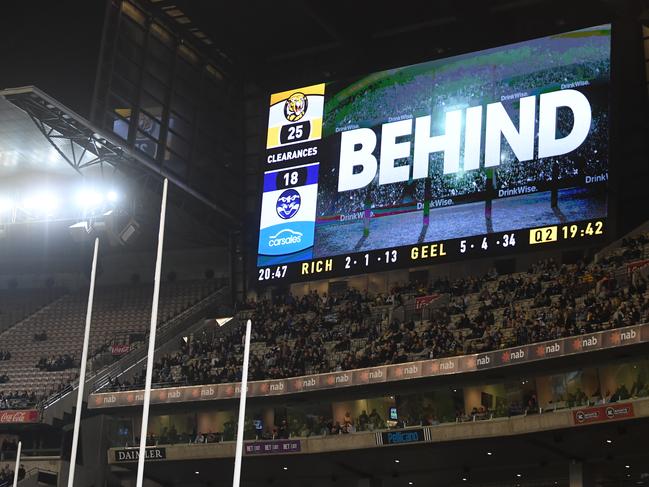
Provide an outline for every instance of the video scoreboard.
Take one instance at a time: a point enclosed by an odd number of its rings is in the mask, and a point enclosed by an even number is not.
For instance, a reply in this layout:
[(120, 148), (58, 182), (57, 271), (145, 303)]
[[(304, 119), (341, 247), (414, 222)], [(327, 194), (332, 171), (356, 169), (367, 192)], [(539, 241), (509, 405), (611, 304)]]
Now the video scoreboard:
[(393, 269), (468, 258), (502, 255), (572, 242), (591, 242), (606, 236), (608, 180), (608, 113), (610, 70), (610, 25), (603, 25), (454, 57), (383, 71), (345, 81), (324, 83), (284, 91), (270, 96), (257, 260), (259, 283), (290, 282)]

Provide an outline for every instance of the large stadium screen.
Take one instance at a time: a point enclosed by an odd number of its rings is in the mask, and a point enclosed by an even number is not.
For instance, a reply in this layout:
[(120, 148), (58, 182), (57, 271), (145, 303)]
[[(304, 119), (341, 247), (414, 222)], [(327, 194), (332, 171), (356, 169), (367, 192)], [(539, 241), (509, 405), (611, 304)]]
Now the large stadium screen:
[(610, 25), (602, 25), (487, 50), (379, 72), (349, 80), (317, 84), (276, 93), (270, 97), (257, 262), (259, 282), (308, 280), (520, 251), (604, 238), (607, 229), (608, 113), (610, 70)]

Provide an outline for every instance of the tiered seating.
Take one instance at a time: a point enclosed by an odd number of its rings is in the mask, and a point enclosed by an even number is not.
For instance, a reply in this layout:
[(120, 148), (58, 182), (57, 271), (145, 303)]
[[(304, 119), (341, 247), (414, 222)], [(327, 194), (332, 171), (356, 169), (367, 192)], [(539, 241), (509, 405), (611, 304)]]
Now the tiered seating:
[[(393, 289), (390, 295), (371, 296), (351, 289), (338, 299), (314, 294), (299, 298), (287, 296), (254, 304), (250, 379), (276, 378), (441, 357), (492, 350), (644, 322), (649, 318), (649, 296), (646, 278), (639, 274), (623, 282), (617, 278), (628, 263), (643, 258), (649, 245), (649, 236), (641, 235), (624, 241), (621, 247), (588, 264), (559, 265), (550, 260), (540, 262), (525, 272), (499, 276), (494, 272), (482, 277), (470, 277), (451, 282), (444, 280), (422, 286), (412, 283)], [(180, 351), (163, 357), (156, 365), (154, 380), (163, 383), (198, 383), (236, 381), (240, 379), (241, 333), (239, 329), (227, 337), (218, 331), (206, 332), (181, 347)], [(398, 320), (391, 316), (392, 312), (413, 296), (433, 293), (448, 297), (447, 304), (434, 308), (430, 318), (422, 321)]]
[(63, 290), (59, 288), (47, 288), (43, 289), (24, 289), (0, 290), (0, 333), (14, 324), (24, 319), (63, 294)]
[[(0, 361), (0, 376), (6, 375), (10, 381), (0, 384), (0, 392), (29, 390), (39, 394), (47, 394), (60, 388), (76, 377), (78, 362), (81, 355), (87, 303), (87, 294), (83, 292), (76, 294), (68, 294), (51, 303), (0, 335), (1, 349), (11, 352), (11, 359)], [(130, 285), (96, 288), (89, 348), (89, 356), (102, 349), (115, 337), (136, 334), (143, 335), (149, 327), (153, 286), (149, 285)], [(164, 323), (215, 291), (215, 282), (210, 280), (162, 284), (159, 309), (160, 322)], [(75, 358), (75, 368), (54, 371), (40, 370), (36, 367), (38, 360), (68, 353)], [(43, 340), (34, 339), (40, 334), (47, 337)]]

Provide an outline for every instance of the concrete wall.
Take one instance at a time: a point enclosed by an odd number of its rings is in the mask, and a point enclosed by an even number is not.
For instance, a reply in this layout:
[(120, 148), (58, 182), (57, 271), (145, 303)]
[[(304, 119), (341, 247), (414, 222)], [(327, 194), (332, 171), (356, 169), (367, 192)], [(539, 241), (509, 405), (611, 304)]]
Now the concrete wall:
[[(549, 413), (462, 423), (450, 423), (429, 427), (432, 442), (443, 442), (507, 436), (583, 426), (574, 426), (573, 410), (567, 409)], [(301, 454), (330, 452), (377, 447), (375, 433), (369, 432), (351, 434), (304, 438), (301, 439)], [(182, 445), (157, 445), (166, 447), (166, 460), (177, 460), (221, 458), (234, 457), (235, 442)], [(649, 399), (633, 400), (635, 417), (649, 417)], [(109, 463), (115, 464), (113, 448), (107, 452)]]
[[(23, 270), (9, 272), (0, 270), (0, 289), (6, 289), (10, 280), (15, 280), (21, 289), (44, 288), (46, 280), (53, 279), (56, 287), (66, 287), (72, 290), (87, 286), (91, 255), (87, 255), (87, 263), (80, 257), (65, 259), (45, 270), (37, 266), (31, 266), (27, 261), (23, 266), (18, 263), (12, 267)], [(170, 271), (175, 271), (179, 280), (205, 279), (205, 270), (212, 269), (216, 278), (229, 276), (228, 250), (224, 248), (203, 248), (186, 250), (173, 250), (165, 252), (163, 256), (163, 279)], [(100, 249), (97, 285), (106, 285), (128, 283), (133, 274), (139, 274), (142, 282), (153, 282), (156, 255), (152, 252), (130, 252), (102, 254)]]

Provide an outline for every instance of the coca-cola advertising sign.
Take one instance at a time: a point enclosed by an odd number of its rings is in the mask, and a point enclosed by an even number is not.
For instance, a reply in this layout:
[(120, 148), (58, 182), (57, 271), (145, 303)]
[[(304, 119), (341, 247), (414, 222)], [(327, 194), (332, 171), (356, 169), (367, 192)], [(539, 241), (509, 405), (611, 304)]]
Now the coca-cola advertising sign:
[(434, 294), (430, 295), (422, 296), (415, 298), (415, 309), (418, 310), (423, 308), (429, 304), (434, 300), (440, 296), (437, 294)]
[(113, 356), (117, 356), (122, 355), (127, 353), (131, 351), (131, 346), (128, 344), (115, 344), (111, 345), (111, 352)]
[(5, 410), (0, 412), (0, 424), (17, 424), (36, 423), (40, 421), (39, 412), (36, 410)]

